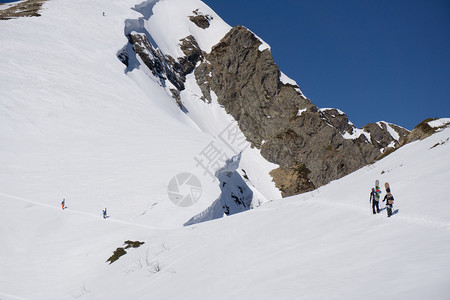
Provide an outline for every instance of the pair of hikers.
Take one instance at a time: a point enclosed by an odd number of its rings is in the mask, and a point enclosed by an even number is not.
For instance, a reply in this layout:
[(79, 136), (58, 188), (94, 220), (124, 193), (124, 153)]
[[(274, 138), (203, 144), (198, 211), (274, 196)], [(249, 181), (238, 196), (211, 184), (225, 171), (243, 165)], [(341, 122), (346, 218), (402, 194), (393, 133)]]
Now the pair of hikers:
[[(107, 215), (107, 209), (105, 208), (102, 212), (103, 217), (105, 220), (108, 216)], [(65, 203), (65, 199), (64, 197), (61, 203), (62, 207), (62, 211), (63, 210), (66, 208)]]
[[(379, 185), (379, 181), (377, 180), (376, 179), (375, 188), (372, 188), (372, 189), (369, 202), (372, 203), (372, 208), (373, 214), (379, 213), (380, 212), (379, 205), (380, 196), (382, 192), (381, 191)], [(387, 214), (389, 218), (393, 213), (393, 208), (394, 198), (392, 194), (388, 183), (386, 181), (385, 186), (386, 190), (386, 194), (383, 200), (384, 203), (386, 201), (385, 207), (386, 205)]]

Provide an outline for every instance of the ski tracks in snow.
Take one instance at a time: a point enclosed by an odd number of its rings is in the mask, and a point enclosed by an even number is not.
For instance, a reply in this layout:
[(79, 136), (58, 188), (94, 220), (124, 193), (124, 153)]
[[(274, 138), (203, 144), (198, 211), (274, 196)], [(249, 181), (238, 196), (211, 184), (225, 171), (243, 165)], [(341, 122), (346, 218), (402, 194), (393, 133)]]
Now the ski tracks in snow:
[[(401, 215), (398, 213), (396, 213), (388, 219), (393, 220), (400, 222), (415, 223), (413, 224), (428, 226), (440, 229), (450, 230), (450, 223), (428, 216), (410, 215), (402, 213)], [(368, 215), (372, 216), (372, 210), (371, 206), (364, 207), (347, 203), (335, 201), (318, 199), (313, 197), (303, 200), (306, 202), (312, 203), (325, 206), (345, 209), (348, 210), (356, 211), (361, 214)], [(387, 218), (386, 215), (381, 212), (376, 216), (383, 219)], [(398, 208), (394, 206), (394, 211), (398, 209)], [(384, 211), (383, 207), (380, 209)]]
[[(400, 222), (404, 222), (433, 227), (439, 229), (450, 230), (450, 223), (429, 216), (409, 215), (404, 213), (400, 214), (397, 213), (388, 219)], [(364, 207), (347, 203), (336, 201), (318, 199), (313, 195), (309, 198), (303, 199), (302, 203), (306, 203), (338, 208), (347, 210), (356, 211), (360, 214), (365, 215), (369, 215), (373, 218), (370, 206)], [(14, 199), (34, 205), (57, 210), (61, 210), (59, 206), (54, 206), (34, 201), (24, 198), (3, 193), (0, 192), (0, 197), (10, 199)], [(129, 222), (123, 220), (108, 218), (107, 221), (110, 222), (156, 230), (170, 230), (176, 228), (150, 226), (137, 223)], [(87, 216), (99, 219), (101, 216), (71, 209), (64, 212), (66, 213), (75, 214)], [(381, 213), (376, 216), (381, 219), (385, 219), (387, 215)], [(393, 208), (397, 210), (397, 207)]]
[[(5, 293), (0, 291), (0, 300), (14, 299), (14, 300), (18, 299), (16, 300), (29, 300), (26, 298), (24, 298), (17, 296)], [(4, 297), (6, 298), (3, 298)]]
[[(38, 202), (34, 201), (24, 198), (16, 196), (3, 193), (0, 192), (0, 197), (10, 199), (14, 199), (19, 200), (23, 202), (29, 203), (32, 205), (48, 208), (56, 210), (61, 210), (61, 209), (58, 205), (58, 207)], [(167, 230), (176, 229), (174, 228), (149, 226), (141, 224), (126, 221), (118, 219), (114, 219), (108, 218), (106, 222), (110, 222), (133, 226), (140, 227), (148, 229), (157, 230)], [(98, 215), (70, 209), (71, 210), (66, 210), (65, 213), (75, 214), (87, 216), (99, 219), (99, 218), (103, 218)]]

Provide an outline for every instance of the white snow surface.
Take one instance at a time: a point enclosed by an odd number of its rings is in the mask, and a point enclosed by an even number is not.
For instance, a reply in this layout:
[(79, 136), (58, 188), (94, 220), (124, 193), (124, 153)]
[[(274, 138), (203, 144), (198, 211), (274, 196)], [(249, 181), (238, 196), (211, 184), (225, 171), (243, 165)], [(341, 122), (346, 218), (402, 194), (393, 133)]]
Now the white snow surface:
[[(229, 156), (235, 151), (223, 134), (236, 123), (215, 100), (210, 104), (201, 101), (199, 88), (189, 75), (181, 98), (189, 113), (182, 112), (161, 86), (140, 68), (126, 74), (116, 54), (127, 42), (124, 32), (125, 20), (142, 17), (132, 7), (140, 3), (135, 0), (107, 1), (46, 1), (41, 17), (0, 21), (0, 203), (0, 299), (7, 299), (381, 299), (446, 299), (450, 291), (450, 221), (448, 197), (448, 179), (450, 175), (450, 129), (446, 129), (426, 139), (406, 145), (380, 161), (310, 193), (281, 199), (268, 174), (276, 166), (265, 161), (257, 151), (240, 142), (243, 153), (238, 172), (246, 171), (257, 208), (243, 213), (187, 227), (181, 226), (191, 217), (207, 209), (220, 193), (219, 182), (207, 176), (194, 160), (211, 143)], [(162, 0), (156, 3), (148, 25), (159, 47), (176, 58), (178, 38), (190, 31), (207, 49), (226, 32), (224, 22), (201, 1)], [(201, 179), (203, 197), (194, 205), (185, 209), (176, 206), (167, 199), (167, 183), (179, 172), (191, 172)], [(375, 179), (390, 183), (398, 213), (388, 219), (384, 213), (372, 215), (368, 197)], [(175, 28), (167, 28), (168, 11), (185, 18), (198, 8), (203, 13), (211, 15), (217, 24), (203, 32), (182, 21), (170, 19)], [(111, 265), (105, 261), (127, 240), (146, 242), (141, 247), (126, 249), (127, 253)], [(106, 206), (110, 217), (104, 220), (100, 213)], [(63, 211), (60, 206), (63, 197), (68, 208)], [(155, 17), (166, 23), (157, 25)], [(208, 38), (207, 30), (216, 33)]]
[(289, 84), (294, 86), (294, 88), (298, 93), (301, 96), (305, 99), (307, 99), (306, 97), (301, 90), (298, 85), (296, 81), (292, 79), (282, 72), (280, 70), (280, 81), (285, 84)]
[[(361, 129), (354, 127), (353, 128), (352, 133), (346, 132), (343, 134), (342, 135), (343, 138), (348, 139), (356, 139), (363, 135), (366, 137), (367, 141), (371, 141), (371, 138), (370, 133), (367, 132), (362, 129)], [(353, 125), (352, 123), (351, 125)]]
[[(272, 202), (253, 210), (230, 217), (189, 227), (168, 229), (141, 225), (133, 220), (126, 222), (114, 216), (104, 221), (98, 215), (78, 211), (78, 203), (69, 204), (70, 208), (62, 212), (58, 206), (5, 194), (0, 194), (2, 226), (0, 230), (4, 245), (0, 250), (0, 263), (2, 267), (0, 295), (5, 299), (72, 299), (82, 296), (88, 299), (228, 299), (232, 297), (242, 299), (300, 299), (304, 298), (363, 299), (444, 299), (448, 295), (450, 230), (446, 183), (450, 175), (450, 142), (431, 149), (434, 144), (449, 139), (450, 129), (445, 130), (425, 140), (408, 145), (380, 161), (310, 193)], [(376, 179), (390, 183), (398, 213), (388, 219), (383, 209), (379, 215), (372, 215), (368, 198), (370, 189)], [(127, 254), (111, 265), (104, 262), (127, 239), (145, 241), (144, 245), (137, 249), (130, 249)]]
[(298, 85), (295, 80), (292, 79), (287, 76), (287, 75), (280, 71), (280, 81), (285, 84), (289, 84), (294, 86), (298, 86)]
[[(335, 110), (339, 113), (337, 114), (344, 115), (346, 114), (341, 110), (337, 108), (331, 108), (327, 107), (326, 108), (322, 108), (318, 109), (322, 112), (324, 112), (330, 110)], [(350, 121), (349, 124), (353, 126), (353, 125)]]
[[(152, 7), (152, 14), (148, 22), (146, 22), (145, 27), (152, 37), (162, 52), (175, 58), (185, 56), (179, 47), (180, 40), (190, 35), (193, 35), (201, 49), (209, 53), (214, 45), (218, 43), (231, 28), (228, 24), (223, 21), (214, 11), (205, 4), (198, 0), (151, 0), (147, 3), (155, 3)], [(199, 13), (212, 17), (209, 28), (203, 29), (199, 27), (190, 21), (189, 17), (194, 15), (193, 11), (198, 10)]]
[(395, 142), (393, 141), (386, 147), (389, 148), (395, 148)]
[(390, 125), (390, 123), (383, 121), (379, 121), (381, 122), (377, 122), (377, 124), (380, 128), (384, 129), (383, 128), (381, 124), (384, 124), (386, 127), (386, 129), (390, 135), (391, 135), (394, 140), (399, 141), (400, 137), (399, 133), (393, 128)]
[(442, 118), (428, 122), (428, 125), (433, 128), (439, 128), (437, 127), (447, 126), (445, 125), (450, 124), (450, 118)]
[(336, 108), (320, 108), (319, 110), (323, 112), (330, 110), (335, 110), (341, 115), (345, 114), (344, 112)]
[[(259, 51), (261, 52), (265, 50), (269, 50), (270, 52), (271, 48), (270, 45), (267, 43), (255, 33), (252, 30), (252, 32), (255, 36), (261, 43), (261, 44), (258, 48)], [(247, 29), (251, 31), (251, 30), (247, 28)]]
[(308, 110), (305, 108), (303, 109), (299, 109), (297, 113), (297, 116), (301, 116), (303, 112), (306, 112)]

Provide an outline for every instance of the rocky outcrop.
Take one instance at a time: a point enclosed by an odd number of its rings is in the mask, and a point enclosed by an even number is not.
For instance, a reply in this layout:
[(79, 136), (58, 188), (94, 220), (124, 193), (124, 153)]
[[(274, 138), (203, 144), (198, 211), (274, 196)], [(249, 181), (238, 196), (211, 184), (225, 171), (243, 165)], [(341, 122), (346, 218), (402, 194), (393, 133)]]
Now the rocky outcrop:
[(47, 0), (29, 0), (25, 1), (22, 1), (6, 9), (0, 11), (0, 20), (5, 20), (22, 17), (38, 17), (42, 15), (39, 12), (42, 6)]
[(407, 142), (411, 142), (424, 139), (430, 136), (441, 129), (446, 127), (449, 126), (449, 123), (443, 122), (442, 126), (439, 126), (433, 127), (428, 123), (439, 119), (435, 118), (429, 118), (424, 120), (415, 127), (411, 132), (411, 133), (408, 137)]
[(291, 121), (297, 117), (299, 109), (304, 109), (312, 111), (317, 111), (316, 107), (307, 99), (303, 97), (291, 86), (281, 83), (280, 78), (280, 72), (272, 57), (271, 52), (267, 50), (261, 52), (257, 49), (261, 43), (252, 33), (243, 27), (237, 26), (226, 35), (219, 44), (214, 47), (211, 53), (207, 55), (207, 60), (194, 70), (198, 85), (203, 89), (205, 99), (211, 100), (210, 95), (207, 91), (212, 90), (218, 95), (219, 101), (226, 109), (239, 123), (241, 129), (253, 146), (260, 147), (264, 140), (281, 132), (285, 132), (290, 126)]
[[(128, 34), (129, 43), (135, 53), (165, 88), (170, 83), (168, 89), (181, 108), (180, 91), (185, 89), (184, 83), (188, 74), (194, 72), (195, 78), (203, 94), (202, 99), (207, 102), (212, 101), (211, 90), (217, 95), (217, 100), (238, 123), (239, 127), (252, 146), (260, 149), (263, 157), (273, 163), (278, 164), (279, 168), (271, 172), (275, 184), (282, 192), (284, 197), (312, 190), (333, 180), (348, 174), (373, 161), (384, 152), (385, 147), (397, 147), (405, 138), (407, 132), (401, 128), (384, 122), (369, 124), (362, 129), (355, 128), (344, 113), (336, 109), (318, 109), (309, 99), (304, 96), (297, 85), (283, 82), (280, 78), (282, 74), (273, 60), (270, 50), (261, 48), (262, 42), (251, 31), (241, 26), (235, 26), (208, 54), (203, 52), (192, 35), (180, 40), (179, 46), (185, 56), (176, 58), (165, 55), (148, 41), (146, 34), (134, 31)], [(194, 16), (190, 18), (197, 26), (208, 29), (210, 18), (194, 10)], [(128, 62), (130, 54), (122, 51), (117, 55), (124, 63)]]
[[(185, 56), (176, 59), (168, 55), (164, 55), (159, 48), (154, 47), (149, 41), (145, 33), (132, 32), (126, 36), (134, 52), (157, 79), (158, 77), (162, 86), (166, 87), (168, 81), (174, 86), (169, 88), (169, 90), (179, 106), (182, 108), (180, 96), (180, 92), (186, 88), (184, 84), (187, 75), (193, 72), (197, 62), (203, 59), (204, 54), (200, 49), (198, 44), (192, 35), (181, 40), (179, 45)], [(127, 45), (117, 55), (119, 59), (128, 67), (130, 53), (127, 52)]]
[(180, 91), (184, 89), (185, 76), (193, 71), (197, 62), (204, 56), (193, 36), (189, 36), (181, 40), (180, 47), (187, 56), (176, 59), (168, 55), (164, 55), (159, 48), (155, 48), (148, 40), (146, 35), (142, 33), (133, 32), (128, 35), (129, 42), (133, 45), (133, 49), (143, 62), (147, 66), (154, 76), (160, 79), (164, 86), (166, 80), (173, 84), (176, 89)]
[(270, 174), (275, 181), (277, 188), (281, 190), (283, 197), (298, 194), (308, 190), (314, 190), (315, 186), (308, 177), (311, 172), (304, 164), (297, 166), (293, 166), (287, 169), (283, 168), (277, 168), (270, 172)]
[[(283, 83), (280, 79), (280, 70), (273, 60), (271, 53), (268, 49), (260, 51), (261, 42), (251, 31), (241, 26), (236, 26), (206, 55), (204, 60), (194, 71), (198, 84), (202, 90), (205, 101), (211, 101), (210, 91), (214, 91), (218, 98), (218, 102), (237, 120), (240, 128), (252, 146), (261, 149), (261, 154), (269, 161), (277, 164), (281, 167), (271, 173), (277, 186), (285, 196), (308, 191), (348, 174), (373, 161), (380, 154), (380, 150), (395, 139), (385, 136), (377, 143), (372, 143), (369, 135), (354, 135), (355, 128), (348, 120), (347, 116), (338, 110), (320, 110), (300, 92), (298, 86)], [(374, 128), (374, 133), (379, 134)]]
[(203, 29), (205, 29), (209, 27), (210, 25), (210, 21), (213, 19), (212, 16), (207, 15), (202, 13), (197, 9), (198, 10), (194, 10), (193, 13), (194, 15), (189, 17), (190, 20), (199, 27)]
[(178, 63), (179, 67), (178, 72), (180, 72), (185, 81), (185, 76), (193, 72), (195, 68), (196, 64), (204, 58), (204, 54), (194, 37), (191, 35), (179, 41), (182, 42), (178, 45), (185, 55), (185, 57), (178, 58)]
[(411, 132), (401, 127), (394, 124), (383, 122), (378, 122), (376, 123), (372, 123), (365, 125), (362, 129), (367, 132), (371, 134), (371, 142), (374, 144), (378, 144), (379, 148), (383, 149), (388, 147), (395, 148), (400, 146), (406, 143)]
[(331, 126), (337, 129), (340, 133), (344, 133), (346, 132), (350, 134), (354, 131), (355, 127), (350, 123), (348, 118), (346, 114), (339, 110), (335, 108), (330, 108), (326, 109), (321, 109), (322, 116), (321, 118), (327, 122)]

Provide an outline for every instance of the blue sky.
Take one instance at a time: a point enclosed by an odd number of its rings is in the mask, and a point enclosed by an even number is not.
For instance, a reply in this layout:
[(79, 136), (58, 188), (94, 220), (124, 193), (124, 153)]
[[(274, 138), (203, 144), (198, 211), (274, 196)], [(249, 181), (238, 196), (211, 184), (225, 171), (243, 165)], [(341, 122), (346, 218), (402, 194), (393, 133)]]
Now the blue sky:
[(368, 123), (384, 120), (411, 129), (427, 117), (450, 117), (450, 0), (376, 0), (317, 0), (313, 1), (235, 0), (203, 0), (230, 25), (245, 25), (271, 45), (274, 59), (284, 73), (296, 81), (304, 93), (318, 108), (335, 107), (343, 110), (358, 128)]

